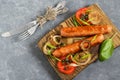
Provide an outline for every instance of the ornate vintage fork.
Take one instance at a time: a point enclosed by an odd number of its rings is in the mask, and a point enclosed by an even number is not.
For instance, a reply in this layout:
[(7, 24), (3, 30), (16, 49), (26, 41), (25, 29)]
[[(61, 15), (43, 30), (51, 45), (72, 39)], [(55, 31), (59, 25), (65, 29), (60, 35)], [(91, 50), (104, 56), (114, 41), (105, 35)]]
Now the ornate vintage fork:
[(29, 29), (20, 34), (18, 37), (19, 40), (24, 40), (28, 38), (33, 34), (34, 34), (34, 33), (39, 25), (39, 23)]
[[(45, 15), (41, 16), (40, 16), (36, 19), (38, 20), (32, 21), (32, 26), (31, 27), (27, 26), (29, 27), (25, 26), (28, 28), (25, 28), (24, 32), (22, 27), (22, 30), (21, 28), (22, 33), (19, 35), (18, 36), (18, 40), (24, 40), (28, 38), (35, 33), (36, 30), (39, 25), (40, 27), (45, 23), (50, 20), (55, 20), (57, 15), (64, 13), (68, 11), (68, 8), (65, 7), (66, 2), (65, 1), (61, 1), (63, 2), (58, 3), (56, 7), (52, 8), (53, 7), (48, 7), (46, 12)], [(15, 30), (10, 31), (12, 32), (7, 32), (2, 34), (3, 37), (8, 37), (21, 32), (19, 32), (19, 29), (18, 29), (17, 28), (18, 32)], [(12, 33), (14, 34), (11, 34)]]
[(1, 34), (2, 37), (9, 37), (20, 33), (22, 34), (18, 35), (18, 39), (20, 40), (24, 40), (28, 38), (35, 33), (36, 30), (39, 25), (40, 27), (45, 23), (50, 20), (55, 20), (57, 15), (64, 13), (68, 11), (68, 8), (65, 7), (66, 2), (64, 1), (61, 2), (59, 2), (56, 7), (52, 8), (53, 7), (48, 7), (46, 12), (45, 15), (41, 16), (40, 16), (35, 20), (29, 23), (23, 27), (22, 27), (15, 29), (9, 31)]

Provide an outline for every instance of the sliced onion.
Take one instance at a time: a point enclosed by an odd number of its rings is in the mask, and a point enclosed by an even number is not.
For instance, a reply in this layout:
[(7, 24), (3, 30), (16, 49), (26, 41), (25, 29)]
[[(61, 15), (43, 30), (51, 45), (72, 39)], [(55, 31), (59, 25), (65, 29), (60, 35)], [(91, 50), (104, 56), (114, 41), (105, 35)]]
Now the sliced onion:
[(89, 55), (86, 61), (82, 63), (76, 63), (80, 66), (81, 65), (85, 65), (89, 63), (91, 59), (91, 55)]
[(43, 51), (47, 56), (48, 54), (47, 44), (50, 42), (46, 42), (44, 46), (43, 47)]
[(98, 13), (100, 12), (94, 11), (92, 12), (90, 12), (88, 16), (89, 20), (92, 24), (96, 24), (95, 25), (100, 23), (102, 20), (102, 18), (100, 14)]
[[(59, 45), (60, 44), (61, 44), (61, 36), (59, 35), (55, 35), (52, 37), (54, 42)], [(57, 38), (59, 38), (60, 40), (58, 42)]]
[[(91, 42), (89, 40), (85, 40), (81, 42), (80, 46), (83, 51), (87, 51), (90, 47), (91, 46)], [(86, 44), (86, 43), (88, 43)], [(87, 44), (89, 44), (87, 45)]]
[(71, 66), (75, 67), (79, 66), (79, 65), (75, 63), (72, 63), (68, 65)]
[[(53, 45), (55, 46), (60, 45), (62, 41), (61, 40), (62, 37), (59, 35), (50, 35), (52, 36), (48, 37), (48, 41)], [(58, 39), (59, 39), (59, 40), (58, 41)]]
[[(47, 52), (50, 51), (50, 52), (55, 49), (56, 49), (56, 47), (52, 45), (51, 44), (49, 41), (48, 42), (47, 41), (43, 47), (43, 51), (46, 55), (50, 55), (51, 54)], [(49, 47), (49, 48), (48, 49), (48, 47)]]
[[(72, 55), (71, 57), (72, 61), (76, 63), (77, 64), (72, 64), (72, 66), (80, 66), (85, 65), (89, 63), (91, 59), (91, 54), (88, 52), (84, 52), (84, 54), (87, 54), (85, 55), (89, 54), (87, 58), (84, 62), (77, 61)], [(83, 54), (81, 53), (80, 52), (79, 55), (77, 54), (79, 57), (80, 55), (81, 54)], [(80, 61), (80, 58), (79, 59)]]

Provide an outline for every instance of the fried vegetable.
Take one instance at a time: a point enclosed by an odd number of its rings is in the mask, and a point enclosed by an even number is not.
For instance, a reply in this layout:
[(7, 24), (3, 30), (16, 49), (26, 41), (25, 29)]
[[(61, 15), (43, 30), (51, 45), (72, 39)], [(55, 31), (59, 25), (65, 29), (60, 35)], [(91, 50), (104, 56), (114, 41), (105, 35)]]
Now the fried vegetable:
[(48, 39), (48, 40), (53, 46), (57, 46), (61, 44), (61, 38), (63, 38), (59, 35), (51, 35)]
[(69, 58), (70, 55), (66, 57), (61, 57), (60, 59), (62, 60), (57, 62), (57, 67), (60, 72), (68, 75), (70, 74), (74, 74), (72, 73), (74, 72), (76, 67), (74, 66), (69, 65), (74, 62), (70, 62), (68, 61), (70, 60), (66, 61), (66, 58), (70, 59)]
[[(79, 66), (88, 64), (91, 59), (91, 54), (87, 51), (85, 52), (78, 53), (73, 56), (71, 56), (72, 61), (76, 63), (76, 66)], [(74, 64), (74, 66), (75, 66), (75, 65)]]
[(61, 36), (59, 35), (55, 35), (53, 36), (53, 40), (57, 45), (61, 44)]
[(69, 74), (67, 75), (72, 74), (73, 74), (74, 70), (75, 72), (75, 67), (73, 66), (71, 66), (61, 62), (60, 60), (57, 64), (58, 70), (63, 73), (65, 74)]
[(78, 10), (75, 15), (76, 19), (79, 24), (86, 25), (90, 25), (86, 20), (85, 22), (82, 16), (83, 15), (90, 9), (87, 8), (82, 8)]
[(100, 14), (96, 11), (93, 11), (89, 13), (88, 18), (88, 22), (91, 22), (93, 24), (99, 24), (101, 22), (101, 18)]
[[(80, 46), (83, 51), (87, 51), (90, 47), (91, 46), (91, 42), (89, 40), (85, 40), (81, 42)], [(86, 45), (87, 45), (87, 46), (86, 47)]]
[(43, 51), (46, 55), (50, 55), (53, 50), (57, 48), (50, 43), (51, 42), (46, 42), (44, 46), (43, 47)]

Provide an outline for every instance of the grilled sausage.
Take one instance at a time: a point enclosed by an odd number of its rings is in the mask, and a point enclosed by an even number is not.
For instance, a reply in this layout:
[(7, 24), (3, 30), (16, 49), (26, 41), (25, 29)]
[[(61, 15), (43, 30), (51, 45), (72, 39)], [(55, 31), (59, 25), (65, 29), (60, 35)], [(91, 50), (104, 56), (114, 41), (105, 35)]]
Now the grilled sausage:
[(88, 36), (98, 34), (104, 34), (108, 33), (112, 31), (112, 27), (108, 25), (103, 25), (105, 26), (90, 26), (76, 27), (66, 27), (62, 28), (60, 32), (61, 34), (61, 36), (68, 37), (74, 37), (77, 36), (75, 37), (80, 36)]
[[(80, 45), (82, 41), (81, 39), (80, 41), (78, 41), (74, 43), (61, 47), (57, 49), (52, 53), (54, 55), (52, 56), (58, 57), (65, 56), (69, 54), (73, 54), (79, 52), (81, 49)], [(84, 40), (89, 40), (92, 47), (93, 46), (94, 46), (101, 43), (104, 39), (104, 36), (102, 34), (98, 34), (100, 35), (97, 35), (94, 41), (92, 41), (94, 37), (91, 37)], [(84, 44), (87, 46), (88, 46), (88, 44)]]

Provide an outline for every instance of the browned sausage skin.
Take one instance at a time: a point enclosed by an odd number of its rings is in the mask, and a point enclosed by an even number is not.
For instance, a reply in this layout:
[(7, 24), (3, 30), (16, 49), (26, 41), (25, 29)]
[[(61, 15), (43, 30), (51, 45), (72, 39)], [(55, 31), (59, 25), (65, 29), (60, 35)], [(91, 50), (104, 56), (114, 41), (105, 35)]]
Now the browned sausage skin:
[[(80, 45), (82, 41), (81, 39), (80, 41), (78, 41), (72, 44), (67, 45), (63, 47), (61, 47), (57, 49), (52, 53), (54, 55), (52, 56), (58, 57), (65, 56), (69, 54), (73, 54), (79, 52), (81, 50)], [(95, 37), (93, 36), (91, 37), (84, 40), (89, 40), (91, 44), (91, 46), (94, 46), (101, 43), (104, 39), (104, 36), (102, 34), (98, 34), (100, 35), (97, 35), (95, 40), (94, 41), (90, 41)], [(87, 46), (87, 45), (86, 44), (86, 46)]]
[(105, 25), (101, 26), (90, 26), (76, 27), (66, 27), (62, 28), (60, 32), (61, 34), (61, 36), (68, 37), (74, 37), (77, 36), (75, 37), (80, 36), (88, 36), (98, 34), (104, 34), (108, 33), (112, 31), (112, 27), (109, 25)]

